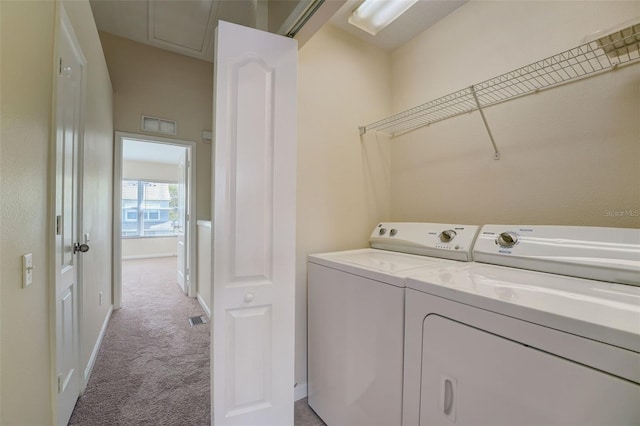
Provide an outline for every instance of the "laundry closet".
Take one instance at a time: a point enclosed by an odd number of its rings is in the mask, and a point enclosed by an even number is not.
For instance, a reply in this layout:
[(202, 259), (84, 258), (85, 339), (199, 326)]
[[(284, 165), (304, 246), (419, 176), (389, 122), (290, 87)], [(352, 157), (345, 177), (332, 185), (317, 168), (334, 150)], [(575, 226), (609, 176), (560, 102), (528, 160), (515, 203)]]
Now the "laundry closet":
[(300, 302), (305, 292), (306, 254), (367, 247), (370, 233), (380, 221), (482, 224), (490, 223), (640, 228), (640, 67), (634, 63), (522, 96), (484, 108), (484, 121), (477, 109), (392, 136), (369, 125), (430, 102), (598, 39), (599, 35), (640, 22), (640, 2), (481, 2), (467, 2), (414, 38), (390, 52), (375, 48), (333, 27), (325, 27), (300, 50), (298, 181), (298, 244), (296, 382), (307, 384), (305, 311)]

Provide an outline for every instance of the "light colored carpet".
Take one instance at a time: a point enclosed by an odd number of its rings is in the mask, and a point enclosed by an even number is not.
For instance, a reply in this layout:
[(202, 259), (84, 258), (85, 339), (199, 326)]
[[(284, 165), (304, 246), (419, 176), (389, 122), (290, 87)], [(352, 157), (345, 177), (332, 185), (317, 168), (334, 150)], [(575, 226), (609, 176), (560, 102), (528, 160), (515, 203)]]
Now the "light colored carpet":
[(187, 425), (194, 426), (210, 424), (210, 369), (209, 365), (210, 331), (209, 323), (191, 327), (187, 319), (192, 316), (205, 315), (198, 302), (185, 296), (176, 283), (176, 258), (161, 258), (123, 261), (123, 301), (121, 309), (113, 313), (86, 390), (77, 403), (69, 424), (93, 426), (106, 425)]

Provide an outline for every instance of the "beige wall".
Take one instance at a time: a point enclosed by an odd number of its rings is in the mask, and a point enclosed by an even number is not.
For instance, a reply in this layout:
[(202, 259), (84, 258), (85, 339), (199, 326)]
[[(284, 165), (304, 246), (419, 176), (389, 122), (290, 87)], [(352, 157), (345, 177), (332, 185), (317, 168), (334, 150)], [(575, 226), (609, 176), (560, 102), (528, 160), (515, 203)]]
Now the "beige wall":
[(389, 54), (368, 45), (331, 26), (326, 26), (299, 51), (298, 167), (297, 214), (296, 333), (296, 383), (306, 383), (306, 258), (309, 253), (364, 247), (367, 243), (369, 233), (378, 221), (389, 219), (389, 163), (387, 142), (383, 140), (360, 140), (358, 126), (371, 117), (380, 117), (390, 113), (390, 100), (389, 83), (390, 75)]
[[(1, 379), (0, 398), (1, 413), (0, 425), (46, 425), (51, 421), (49, 346), (48, 252), (47, 247), (48, 179), (51, 101), (53, 68), (53, 41), (55, 18), (55, 4), (51, 2), (4, 2), (0, 3), (1, 13), (1, 80), (0, 179), (2, 199), (0, 205), (1, 259), (0, 374)], [(21, 254), (32, 252), (35, 269), (32, 286), (22, 290)]]
[[(488, 108), (485, 112), (503, 158), (495, 162), (488, 137), (478, 113), (453, 118), (394, 139), (392, 146), (392, 219), (400, 221), (458, 222), (474, 224), (499, 223), (559, 224), (628, 227), (640, 227), (640, 218), (630, 215), (616, 216), (612, 212), (640, 209), (640, 67), (633, 65), (603, 75)], [(394, 52), (392, 56), (393, 77), (392, 86), (393, 110), (400, 111), (581, 44), (584, 37), (598, 30), (612, 27), (640, 14), (640, 2), (469, 2), (434, 26)]]
[[(50, 368), (49, 295), (54, 283), (50, 281), (48, 239), (49, 207), (49, 159), (51, 143), (52, 78), (54, 71), (54, 30), (56, 19), (56, 3), (48, 1), (5, 2), (1, 4), (1, 116), (0, 177), (2, 200), (0, 204), (1, 260), (0, 361), (0, 425), (41, 425), (52, 424), (51, 394), (53, 373)], [(66, 4), (69, 16), (87, 60), (87, 85), (85, 115), (85, 173), (84, 190), (85, 204), (84, 231), (91, 234), (91, 249), (84, 261), (85, 272), (83, 344), (80, 351), (84, 366), (104, 320), (109, 302), (98, 308), (98, 291), (111, 295), (111, 269), (109, 260), (111, 255), (111, 218), (110, 213), (112, 132), (111, 121), (112, 101), (109, 80), (88, 1), (75, 1)], [(23, 290), (21, 286), (21, 254), (32, 252), (35, 269), (33, 285)]]
[(99, 33), (103, 46), (112, 81), (114, 93), (114, 124), (117, 131), (145, 134), (140, 129), (141, 115), (177, 120), (177, 139), (197, 142), (195, 155), (196, 167), (196, 215), (198, 219), (209, 219), (211, 214), (211, 142), (205, 143), (202, 138), (202, 131), (212, 131), (212, 92), (213, 68), (211, 63), (166, 51), (135, 42), (106, 33)]

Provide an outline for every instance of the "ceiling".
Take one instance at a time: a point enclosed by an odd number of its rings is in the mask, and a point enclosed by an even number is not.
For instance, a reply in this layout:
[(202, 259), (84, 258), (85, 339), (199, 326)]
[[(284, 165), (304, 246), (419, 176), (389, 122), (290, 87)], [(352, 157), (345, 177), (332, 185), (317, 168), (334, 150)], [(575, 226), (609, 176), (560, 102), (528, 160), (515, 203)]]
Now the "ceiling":
[(99, 30), (142, 43), (200, 59), (212, 61), (213, 55), (213, 29), (218, 19), (222, 19), (247, 26), (255, 26), (255, 12), (248, 5), (252, 2), (246, 1), (229, 1), (195, 0), (178, 1), (134, 0), (130, 1), (114, 0), (90, 0), (91, 6), (96, 24)]
[[(89, 0), (99, 30), (152, 46), (212, 62), (213, 58), (213, 36), (216, 23), (222, 20), (250, 27), (266, 29), (278, 33), (291, 21), (291, 16), (302, 13), (314, 0), (270, 0), (266, 1), (252, 0)], [(369, 34), (347, 23), (349, 15), (363, 0), (325, 0), (324, 8), (332, 11), (343, 5), (329, 20), (333, 25), (371, 44), (386, 50), (392, 50), (409, 40), (463, 4), (467, 0), (420, 0), (403, 15), (375, 36)]]

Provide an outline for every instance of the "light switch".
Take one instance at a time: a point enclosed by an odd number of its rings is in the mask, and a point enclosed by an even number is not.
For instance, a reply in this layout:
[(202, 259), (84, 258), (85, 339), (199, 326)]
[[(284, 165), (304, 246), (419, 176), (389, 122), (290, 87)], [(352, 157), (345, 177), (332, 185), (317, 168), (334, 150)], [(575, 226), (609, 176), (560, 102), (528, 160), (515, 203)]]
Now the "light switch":
[(32, 253), (27, 254), (23, 255), (23, 289), (32, 284), (33, 279), (33, 272), (34, 266), (33, 268)]

